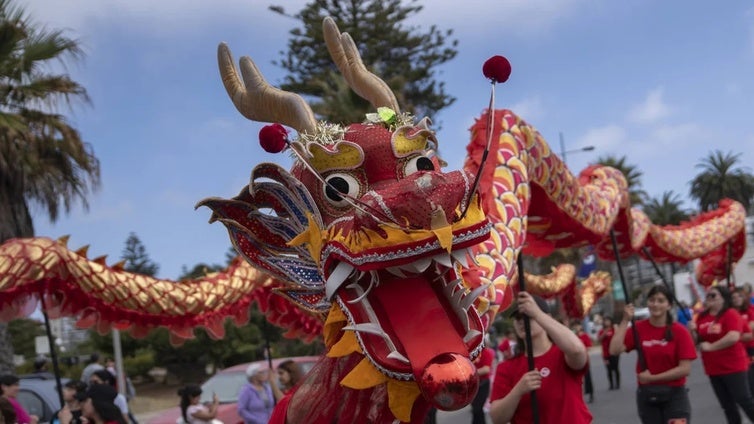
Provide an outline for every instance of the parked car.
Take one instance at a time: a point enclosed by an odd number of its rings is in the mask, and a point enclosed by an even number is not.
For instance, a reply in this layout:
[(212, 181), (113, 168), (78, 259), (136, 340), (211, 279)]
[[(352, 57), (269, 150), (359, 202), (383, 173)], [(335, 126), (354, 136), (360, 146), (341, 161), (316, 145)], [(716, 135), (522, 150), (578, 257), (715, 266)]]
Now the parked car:
[[(39, 417), (40, 423), (48, 423), (52, 420), (52, 415), (61, 408), (59, 397), (56, 386), (56, 381), (54, 375), (50, 373), (34, 373), (36, 374), (23, 375), (19, 376), (19, 380), (20, 389), (17, 398), (18, 401), (30, 415), (34, 415)], [(61, 381), (61, 386), (69, 380), (64, 377)]]
[[(242, 421), (237, 412), (237, 400), (241, 389), (248, 380), (245, 371), (250, 364), (259, 364), (265, 367), (269, 365), (267, 359), (233, 366), (220, 371), (206, 381), (202, 386), (201, 402), (211, 402), (213, 394), (217, 394), (220, 404), (217, 411), (216, 419), (227, 424), (234, 424)], [(178, 424), (183, 423), (180, 408), (176, 407), (167, 410), (147, 420), (147, 424)], [(281, 363), (289, 359), (298, 363), (304, 373), (308, 373), (320, 357), (316, 356), (305, 356), (301, 357), (280, 358), (271, 360), (274, 370)], [(270, 378), (277, 378), (277, 374), (273, 371)], [(178, 396), (175, 403), (179, 402)]]

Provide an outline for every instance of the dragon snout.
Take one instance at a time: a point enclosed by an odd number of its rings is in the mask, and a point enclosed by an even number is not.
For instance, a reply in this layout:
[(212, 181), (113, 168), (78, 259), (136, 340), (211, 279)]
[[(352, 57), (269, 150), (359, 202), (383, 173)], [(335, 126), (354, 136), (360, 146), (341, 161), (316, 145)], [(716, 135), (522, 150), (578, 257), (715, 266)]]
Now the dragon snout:
[[(449, 225), (457, 214), (457, 210), (468, 190), (466, 181), (458, 171), (446, 174), (428, 172), (412, 175), (395, 183), (367, 192), (360, 200), (369, 205), (369, 209), (378, 211), (391, 221), (408, 225), (415, 228), (432, 229)], [(368, 214), (360, 213), (360, 224), (370, 227)]]

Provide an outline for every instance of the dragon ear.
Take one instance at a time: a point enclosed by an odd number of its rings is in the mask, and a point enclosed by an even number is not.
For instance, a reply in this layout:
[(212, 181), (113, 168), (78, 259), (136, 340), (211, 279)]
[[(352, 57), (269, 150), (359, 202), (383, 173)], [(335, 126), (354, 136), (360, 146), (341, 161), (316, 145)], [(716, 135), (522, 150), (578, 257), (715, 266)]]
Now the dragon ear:
[(291, 246), (287, 243), (308, 229), (310, 218), (317, 225), (321, 225), (321, 216), (308, 190), (297, 180), (286, 171), (274, 164), (260, 164), (252, 173), (251, 184), (232, 200), (213, 198), (202, 200), (197, 206), (206, 206), (213, 210), (211, 221), (220, 221), (225, 225), (235, 248), (249, 263), (281, 280), (307, 290), (324, 290), (324, 282), (318, 269), (316, 261), (312, 259), (306, 246)]

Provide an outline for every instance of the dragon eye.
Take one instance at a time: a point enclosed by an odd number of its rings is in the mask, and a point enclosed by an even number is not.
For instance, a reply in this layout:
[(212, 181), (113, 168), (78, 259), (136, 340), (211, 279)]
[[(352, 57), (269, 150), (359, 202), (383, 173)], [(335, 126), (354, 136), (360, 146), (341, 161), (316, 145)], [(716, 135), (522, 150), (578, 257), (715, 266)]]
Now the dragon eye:
[(330, 203), (337, 207), (343, 207), (349, 204), (348, 203), (341, 194), (345, 194), (351, 197), (356, 197), (360, 194), (361, 186), (357, 179), (353, 176), (349, 174), (339, 173), (335, 173), (326, 177), (325, 180), (328, 184), (324, 186), (325, 197)]
[(408, 160), (405, 165), (404, 170), (404, 175), (407, 176), (420, 171), (435, 171), (435, 166), (431, 159), (425, 156), (419, 155)]

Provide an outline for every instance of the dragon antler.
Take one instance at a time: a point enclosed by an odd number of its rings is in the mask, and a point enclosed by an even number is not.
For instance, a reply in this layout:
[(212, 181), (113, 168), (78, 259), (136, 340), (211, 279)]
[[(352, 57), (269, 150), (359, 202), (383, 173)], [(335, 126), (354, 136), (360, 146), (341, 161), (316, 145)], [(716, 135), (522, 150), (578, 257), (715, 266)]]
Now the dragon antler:
[(243, 81), (239, 77), (229, 48), (224, 42), (218, 46), (218, 63), (223, 83), (229, 96), (239, 112), (248, 119), (261, 122), (275, 122), (290, 126), (300, 132), (313, 133), (316, 126), (316, 119), (313, 112), (307, 103), (299, 95), (272, 87), (264, 78), (255, 64), (249, 57), (245, 56), (240, 59), (240, 67)]
[(327, 16), (323, 21), (324, 38), (329, 52), (333, 60), (351, 88), (361, 97), (369, 101), (375, 108), (382, 107), (387, 107), (398, 113), (400, 110), (395, 95), (386, 83), (381, 79), (366, 69), (355, 43), (349, 34), (340, 32), (334, 20)]

